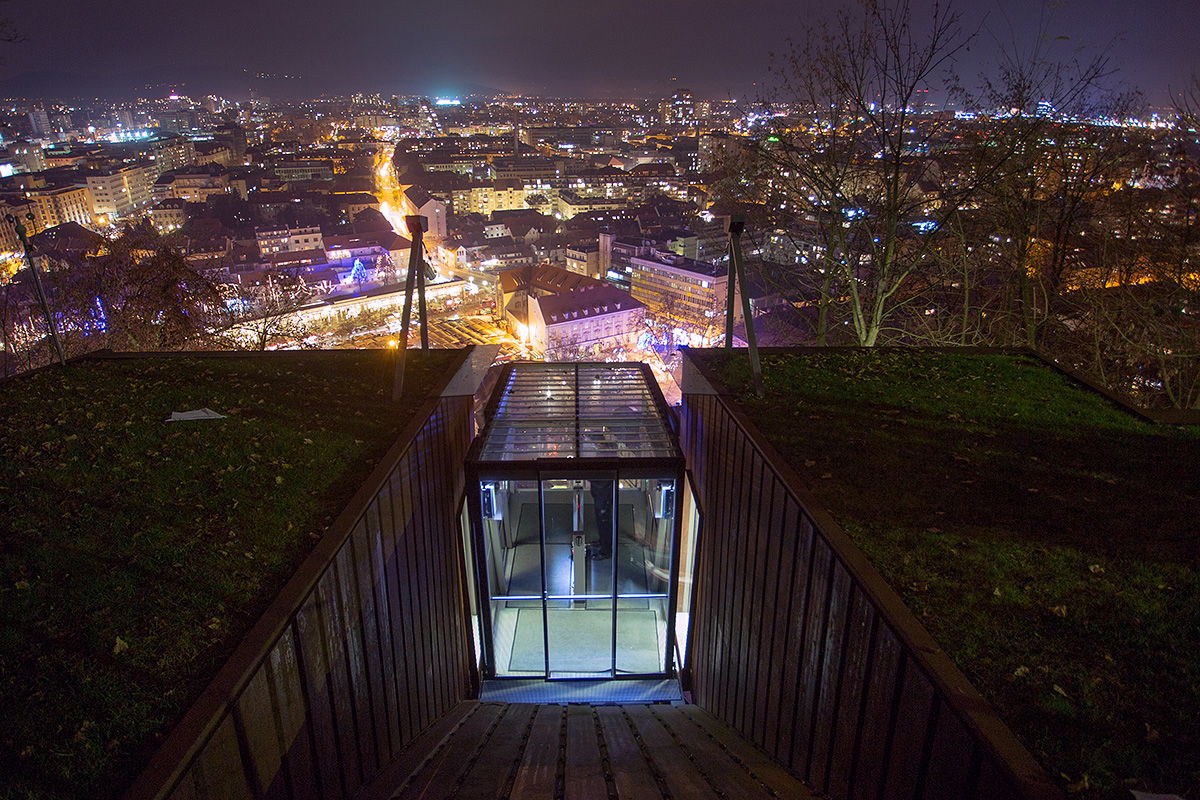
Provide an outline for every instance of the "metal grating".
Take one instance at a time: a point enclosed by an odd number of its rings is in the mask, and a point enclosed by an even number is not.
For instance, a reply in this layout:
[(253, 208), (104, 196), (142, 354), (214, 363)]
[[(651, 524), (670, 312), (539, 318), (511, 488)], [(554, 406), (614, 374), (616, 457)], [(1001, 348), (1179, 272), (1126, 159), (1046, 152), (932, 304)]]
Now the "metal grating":
[(531, 364), (515, 365), (505, 385), (479, 457), (484, 461), (524, 461), (545, 458), (635, 458), (676, 457), (676, 446), (641, 367), (619, 363)]
[(481, 702), (558, 703), (647, 703), (681, 701), (683, 697), (678, 679), (580, 680), (568, 680), (550, 681), (538, 679), (496, 679), (483, 681), (479, 698)]

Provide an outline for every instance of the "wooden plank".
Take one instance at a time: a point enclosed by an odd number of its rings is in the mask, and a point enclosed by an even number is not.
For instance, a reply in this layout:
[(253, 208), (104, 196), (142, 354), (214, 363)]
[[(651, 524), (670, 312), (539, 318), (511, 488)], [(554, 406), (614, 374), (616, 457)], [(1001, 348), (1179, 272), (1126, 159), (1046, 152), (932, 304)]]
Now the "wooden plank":
[(420, 630), (425, 646), (425, 657), (421, 666), (422, 683), (428, 702), (424, 724), (431, 724), (443, 711), (446, 706), (443, 683), (439, 678), (439, 669), (444, 662), (439, 631), (443, 617), (440, 605), (440, 589), (437, 572), (437, 564), (440, 560), (437, 545), (444, 532), (437, 529), (437, 521), (434, 511), (436, 500), (434, 482), (436, 473), (431, 461), (431, 453), (436, 443), (435, 429), (444, 426), (444, 415), (435, 411), (430, 420), (435, 423), (423, 430), (416, 443), (417, 461), (416, 474), (419, 484), (417, 543), (416, 577), (419, 583), (420, 599)]
[(671, 796), (693, 800), (701, 798), (717, 798), (718, 796), (705, 778), (688, 758), (685, 752), (662, 726), (645, 705), (626, 705), (621, 708), (627, 715), (641, 739), (643, 748), (654, 772), (660, 777)]
[(794, 537), (794, 559), (791, 573), (785, 577), (781, 575), (777, 597), (787, 597), (786, 629), (780, 671), (781, 690), (774, 738), (765, 742), (766, 748), (781, 764), (790, 765), (796, 731), (800, 673), (803, 655), (802, 647), (810, 585), (808, 580), (815, 536), (811, 523), (803, 513), (798, 503), (789, 495), (785, 505), (784, 530)]
[(389, 537), (387, 530), (391, 525), (391, 490), (389, 481), (382, 486), (374, 504), (375, 516), (368, 523), (367, 557), (366, 562), (375, 611), (377, 638), (376, 642), (380, 667), (389, 761), (399, 753), (403, 745), (399, 722), (399, 710), (401, 701), (398, 691), (394, 651), (390, 589), (388, 585), (389, 572), (386, 567), (385, 551)]
[(737, 606), (734, 616), (737, 635), (735, 646), (736, 659), (733, 663), (734, 671), (729, 677), (733, 689), (732, 716), (727, 718), (735, 729), (746, 735), (750, 727), (748, 709), (751, 698), (747, 691), (754, 688), (752, 683), (756, 660), (761, 657), (758, 640), (754, 637), (753, 596), (763, 581), (756, 558), (761, 530), (760, 517), (763, 512), (761, 505), (762, 474), (765, 464), (748, 441), (743, 452), (745, 481), (740, 488), (734, 526), (738, 543), (735, 573), (739, 580), (736, 592)]
[(886, 781), (881, 797), (901, 799), (914, 798), (926, 750), (927, 730), (934, 714), (934, 691), (928, 679), (909, 659), (904, 658), (904, 678), (896, 717), (891, 749), (888, 754)]
[(970, 795), (978, 765), (979, 748), (975, 738), (969, 734), (957, 715), (945, 705), (940, 704), (922, 795), (925, 800), (962, 800)]
[(535, 714), (523, 755), (514, 780), (509, 800), (541, 800), (555, 796), (564, 711), (562, 706), (546, 705), (538, 708)]
[(194, 763), (191, 768), (183, 774), (173, 791), (169, 796), (168, 800), (202, 800), (201, 796), (197, 793), (195, 775), (196, 769)]
[(362, 789), (354, 800), (387, 800), (429, 759), (436, 753), (446, 739), (472, 714), (478, 710), (479, 702), (468, 701), (459, 704), (430, 727), (421, 733), (388, 764), (384, 766), (370, 784)]
[(720, 422), (711, 403), (705, 410), (705, 429), (709, 434), (706, 438), (706, 479), (703, 492), (708, 512), (704, 519), (700, 540), (700, 550), (705, 568), (703, 578), (698, 585), (702, 592), (702, 599), (693, 611), (698, 621), (697, 631), (703, 635), (698, 637), (695, 668), (697, 679), (694, 689), (694, 696), (707, 707), (714, 708), (716, 703), (716, 684), (720, 610), (721, 606), (719, 600), (724, 590), (722, 583), (725, 577), (723, 554), (724, 535), (722, 526), (726, 495), (717, 477), (720, 473), (716, 454), (719, 450)]
[(346, 793), (351, 794), (359, 788), (363, 781), (361, 750), (364, 738), (369, 735), (360, 730), (352, 681), (350, 658), (347, 651), (354, 649), (348, 640), (347, 619), (344, 601), (344, 562), (342, 555), (348, 549), (343, 546), (332, 564), (317, 584), (317, 591), (322, 601), (320, 609), (330, 667), (329, 674), (339, 757)]
[(405, 635), (405, 676), (407, 684), (407, 695), (410, 699), (408, 727), (413, 734), (427, 727), (426, 716), (427, 694), (424, 690), (423, 665), (425, 661), (420, 602), (421, 591), (415, 576), (420, 557), (416, 546), (417, 532), (419, 525), (418, 503), (419, 487), (414, 485), (416, 457), (415, 444), (409, 450), (404, 462), (401, 477), (404, 528), (397, 530), (398, 541), (397, 580), (403, 591), (400, 626)]
[(993, 757), (985, 755), (982, 760), (976, 791), (974, 797), (980, 800), (1019, 800), (1021, 794), (1005, 776), (1000, 770)]
[(880, 794), (889, 746), (889, 737), (897, 724), (893, 717), (897, 699), (901, 645), (892, 630), (879, 617), (875, 634), (875, 647), (864, 701), (863, 724), (858, 746), (858, 753), (852, 768), (847, 796), (851, 800), (876, 800)]
[[(707, 735), (741, 762), (758, 781), (776, 793), (779, 797), (800, 799), (813, 797), (803, 783), (788, 772), (768, 755), (714, 717), (695, 705), (684, 705), (677, 707), (680, 714), (697, 732), (696, 737)], [(689, 743), (693, 737), (688, 737)]]
[(771, 626), (766, 635), (770, 637), (770, 655), (764, 677), (765, 685), (762, 695), (763, 709), (760, 713), (761, 730), (755, 743), (772, 753), (778, 741), (780, 724), (791, 721), (790, 706), (787, 714), (781, 715), (789, 686), (795, 685), (795, 676), (786, 672), (785, 665), (789, 629), (791, 625), (793, 600), (796, 594), (791, 588), (794, 578), (798, 535), (793, 518), (789, 527), (787, 511), (791, 503), (782, 483), (776, 480), (772, 522), (772, 538), (777, 542), (776, 567), (766, 587), (766, 615), (771, 619)]
[(633, 737), (633, 731), (618, 706), (601, 706), (595, 710), (600, 720), (600, 729), (604, 736), (604, 745), (608, 753), (608, 768), (620, 800), (661, 800), (662, 794), (654, 780), (654, 774)]
[(593, 709), (590, 705), (571, 704), (567, 712), (564, 776), (564, 800), (608, 800), (608, 790), (603, 771), (601, 755)]
[(388, 607), (388, 626), (392, 649), (393, 676), (396, 684), (398, 744), (403, 749), (418, 733), (412, 725), (414, 699), (410, 679), (410, 643), (411, 631), (407, 630), (404, 623), (407, 603), (407, 595), (401, 571), (405, 559), (402, 535), (406, 512), (403, 486), (401, 480), (403, 458), (389, 479), (391, 513), (385, 516), (391, 521), (381, 529), (384, 578)]
[(730, 428), (737, 447), (735, 462), (741, 468), (733, 470), (730, 483), (732, 487), (729, 517), (725, 527), (731, 546), (726, 568), (728, 575), (728, 589), (723, 601), (728, 608), (729, 646), (722, 675), (724, 706), (720, 717), (735, 728), (740, 730), (741, 715), (740, 698), (748, 655), (743, 646), (745, 598), (749, 590), (746, 557), (750, 537), (748, 515), (752, 513), (749, 497), (758, 460), (752, 459), (753, 451), (749, 444), (736, 428)]
[(831, 547), (814, 531), (814, 549), (808, 580), (810, 585), (801, 644), (802, 664), (798, 677), (799, 681), (795, 719), (795, 731), (786, 765), (803, 777), (807, 777), (808, 762), (818, 706), (820, 681), (825, 667), (823, 647), (825, 640), (825, 627), (827, 623), (833, 557)]
[(478, 708), (444, 743), (440, 749), (423, 766), (403, 789), (394, 796), (400, 800), (427, 800), (449, 797), (451, 790), (471, 764), (477, 753), (489, 744), (488, 732), (497, 721), (504, 709), (502, 704), (480, 703)]
[(698, 731), (678, 707), (658, 705), (650, 707), (651, 712), (682, 746), (712, 787), (721, 795), (728, 798), (767, 798), (771, 795), (748, 769), (712, 739)]
[(870, 669), (873, 656), (873, 630), (875, 611), (863, 593), (853, 586), (852, 603), (838, 709), (838, 714), (830, 761), (827, 793), (831, 796), (844, 797), (848, 796), (854, 761), (857, 755), (862, 727), (866, 684), (870, 678)]
[(455, 800), (490, 800), (501, 797), (521, 758), (524, 742), (537, 706), (533, 704), (509, 704), (489, 737), (485, 747), (453, 793)]
[(763, 578), (759, 587), (754, 615), (759, 655), (752, 698), (754, 702), (750, 740), (760, 747), (768, 740), (767, 723), (772, 696), (779, 688), (775, 661), (777, 624), (786, 611), (776, 604), (776, 594), (782, 548), (789, 535), (781, 528), (782, 486), (771, 471), (764, 475), (770, 486), (766, 494), (769, 499), (763, 534), (764, 549), (761, 557), (764, 563)]
[(297, 614), (296, 629), (300, 647), (298, 654), (302, 668), (303, 683), (313, 738), (314, 768), (320, 788), (319, 796), (332, 797), (346, 796), (341, 782), (330, 692), (330, 682), (319, 612), (320, 600), (317, 592), (313, 592)]
[(202, 798), (229, 800), (249, 800), (253, 796), (250, 788), (247, 784), (242, 757), (238, 747), (232, 716), (227, 714), (218, 726), (209, 740), (194, 758), (192, 769), (197, 795)]
[(277, 781), (282, 765), (282, 755), (279, 749), (279, 737), (275, 727), (275, 716), (271, 707), (272, 702), (267, 677), (267, 661), (263, 662), (237, 700), (237, 705), (252, 771), (262, 796), (283, 797), (285, 788), (283, 781)]
[(372, 702), (370, 707), (377, 746), (377, 764), (381, 766), (391, 760), (397, 750), (389, 715), (394, 703), (394, 685), (384, 658), (384, 632), (380, 623), (385, 614), (373, 567), (374, 555), (379, 539), (379, 509), (381, 502), (378, 494), (367, 507), (361, 525), (350, 538), (352, 561), (355, 567), (353, 584), (358, 598), (369, 689)]
[(822, 646), (823, 655), (810, 760), (807, 775), (809, 786), (819, 793), (826, 794), (829, 763), (840, 717), (839, 701), (841, 683), (846, 660), (846, 641), (854, 589), (851, 576), (840, 561), (835, 561), (831, 588), (825, 641)]
[(349, 604), (347, 614), (349, 625), (359, 636), (356, 661), (360, 672), (353, 684), (365, 706), (359, 705), (359, 730), (363, 740), (364, 762), (363, 770), (366, 781), (391, 759), (392, 751), (386, 713), (387, 697), (385, 692), (379, 646), (379, 633), (370, 572), (370, 549), (367, 519), (376, 517), (373, 502), (349, 537), (343, 549), (347, 552), (347, 571), (341, 577), (347, 589)]
[(316, 797), (318, 783), (314, 770), (313, 747), (308, 724), (308, 708), (304, 697), (295, 645), (296, 622), (292, 622), (285, 630), (269, 654), (266, 665), (272, 700), (272, 711), (276, 719), (276, 729), (285, 767), (282, 778), (289, 786), (290, 800), (308, 800)]

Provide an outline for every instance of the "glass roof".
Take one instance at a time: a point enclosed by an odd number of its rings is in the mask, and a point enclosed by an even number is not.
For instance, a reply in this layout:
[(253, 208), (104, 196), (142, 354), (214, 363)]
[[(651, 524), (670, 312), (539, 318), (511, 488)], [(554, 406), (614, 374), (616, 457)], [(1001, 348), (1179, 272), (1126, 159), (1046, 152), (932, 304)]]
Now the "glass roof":
[(671, 458), (679, 455), (672, 435), (640, 366), (629, 363), (523, 363), (514, 365), (504, 386), (479, 456), (481, 461), (528, 461), (543, 458)]

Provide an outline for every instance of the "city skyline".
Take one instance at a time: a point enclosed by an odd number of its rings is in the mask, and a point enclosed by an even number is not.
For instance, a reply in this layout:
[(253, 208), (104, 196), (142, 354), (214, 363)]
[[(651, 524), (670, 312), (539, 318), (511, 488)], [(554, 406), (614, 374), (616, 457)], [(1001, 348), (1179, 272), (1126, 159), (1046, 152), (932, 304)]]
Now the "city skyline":
[[(169, 88), (196, 95), (248, 96), (251, 91), (285, 98), (356, 91), (408, 94), (522, 93), (544, 95), (652, 97), (683, 85), (710, 99), (754, 99), (771, 91), (770, 54), (785, 52), (790, 38), (799, 39), (822, 8), (817, 2), (756, 2), (734, 13), (728, 5), (708, 1), (580, 5), (548, 14), (528, 0), (491, 8), (453, 2), (412, 12), (362, 0), (339, 8), (270, 2), (239, 6), (222, 1), (207, 5), (203, 16), (186, 6), (131, 2), (117, 6), (81, 5), (65, 16), (50, 8), (33, 6), (10, 15), (23, 41), (5, 46), (0, 71), (0, 94), (31, 97), (154, 96)], [(1183, 0), (1147, 0), (1133, 17), (1124, 5), (1108, 0), (1097, 3), (1025, 1), (1015, 4), (957, 2), (965, 30), (979, 32), (956, 66), (966, 81), (988, 68), (998, 42), (1047, 43), (1059, 58), (1108, 52), (1118, 86), (1140, 89), (1151, 105), (1168, 103), (1200, 67), (1189, 43), (1195, 29), (1185, 24), (1190, 6)], [(926, 5), (914, 3), (918, 24)]]

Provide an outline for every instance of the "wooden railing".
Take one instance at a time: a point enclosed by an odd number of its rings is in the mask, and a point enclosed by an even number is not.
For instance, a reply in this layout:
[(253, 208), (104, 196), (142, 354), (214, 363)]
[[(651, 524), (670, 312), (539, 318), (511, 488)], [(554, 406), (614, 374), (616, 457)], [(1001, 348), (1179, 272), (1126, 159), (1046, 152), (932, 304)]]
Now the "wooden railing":
[(465, 455), (472, 435), (473, 396), (468, 394), (430, 398), (208, 687), (175, 728), (125, 795), (128, 800), (148, 798), (339, 798), (352, 796), (419, 734), (462, 700), (476, 696), (478, 679), (465, 603), (465, 580), (458, 513)]
[[(702, 509), (687, 665), (693, 700), (750, 739), (820, 794), (836, 799), (904, 800), (920, 798), (955, 800), (1062, 800), (1061, 792), (833, 519), (808, 496), (799, 477), (728, 397), (703, 380), (684, 385), (682, 441)], [(703, 373), (691, 356), (684, 356), (692, 375)], [(694, 392), (697, 383), (711, 390)]]

